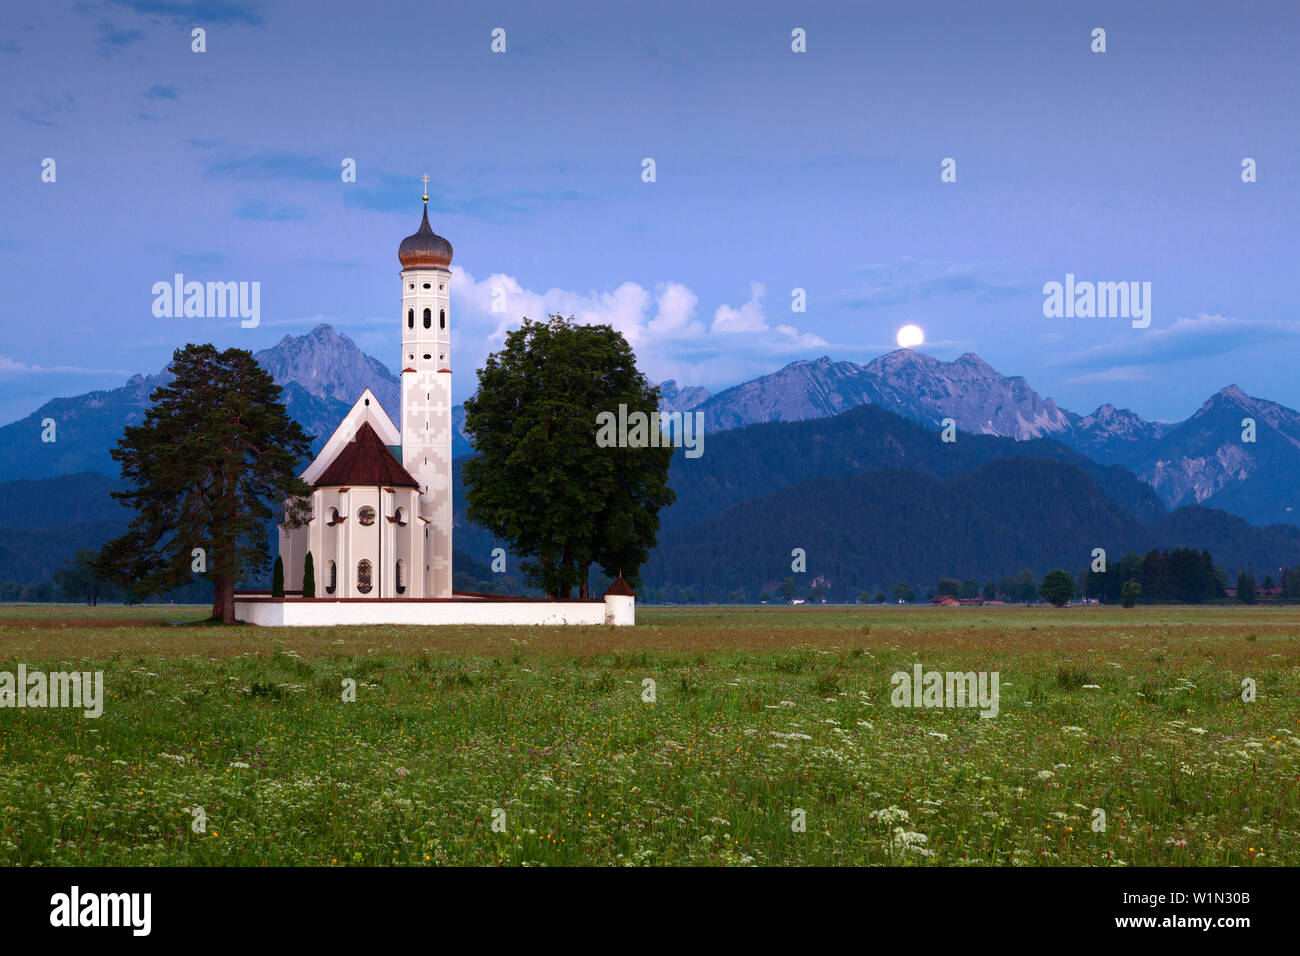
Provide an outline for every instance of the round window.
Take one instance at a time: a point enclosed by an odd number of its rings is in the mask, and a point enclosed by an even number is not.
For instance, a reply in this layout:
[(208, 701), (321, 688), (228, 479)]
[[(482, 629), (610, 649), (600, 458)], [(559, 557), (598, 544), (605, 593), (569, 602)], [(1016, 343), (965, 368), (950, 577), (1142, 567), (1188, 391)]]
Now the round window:
[(375, 509), (369, 506), (365, 506), (358, 510), (358, 523), (364, 526), (369, 526), (374, 524), (376, 516)]

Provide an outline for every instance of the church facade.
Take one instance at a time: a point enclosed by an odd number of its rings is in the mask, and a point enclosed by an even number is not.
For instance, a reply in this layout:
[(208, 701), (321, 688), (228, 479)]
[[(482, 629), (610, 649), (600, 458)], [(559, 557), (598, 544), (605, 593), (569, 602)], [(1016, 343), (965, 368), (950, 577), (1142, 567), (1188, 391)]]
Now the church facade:
[[(602, 600), (548, 601), (453, 591), (452, 418), (450, 335), (451, 243), (431, 230), (425, 194), (421, 227), (399, 244), (401, 295), (401, 406), (399, 427), (367, 387), (301, 476), (311, 489), (310, 519), (298, 529), (279, 528), (279, 548), (287, 594), (279, 599), (261, 591), (236, 594), (236, 617), (254, 623), (273, 626), (371, 623), (634, 624), (634, 594), (620, 576)], [(309, 553), (314, 571), (315, 595), (305, 599), (300, 590)]]
[(449, 285), (452, 245), (432, 230), (427, 217), (427, 196), (420, 229), (400, 243), (402, 355), (400, 431), (368, 388), (301, 477), (312, 487), (312, 517), (304, 528), (280, 531), (280, 550), (287, 582), (301, 582), (307, 551), (312, 552), (318, 596), (344, 598), (452, 598), (452, 448)]

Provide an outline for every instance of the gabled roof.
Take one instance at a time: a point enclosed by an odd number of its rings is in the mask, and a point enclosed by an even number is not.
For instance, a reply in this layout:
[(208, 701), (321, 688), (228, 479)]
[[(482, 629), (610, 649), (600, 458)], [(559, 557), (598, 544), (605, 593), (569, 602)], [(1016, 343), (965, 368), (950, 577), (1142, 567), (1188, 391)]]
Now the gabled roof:
[(323, 472), (338, 456), (342, 450), (353, 438), (362, 422), (368, 422), (386, 445), (400, 445), (401, 434), (368, 387), (362, 393), (311, 464), (301, 475), (302, 479), (310, 485), (315, 485)]
[(315, 481), (312, 487), (355, 485), (383, 485), (409, 487), (420, 487), (418, 483), (396, 459), (367, 421), (361, 423), (353, 440), (346, 444)]

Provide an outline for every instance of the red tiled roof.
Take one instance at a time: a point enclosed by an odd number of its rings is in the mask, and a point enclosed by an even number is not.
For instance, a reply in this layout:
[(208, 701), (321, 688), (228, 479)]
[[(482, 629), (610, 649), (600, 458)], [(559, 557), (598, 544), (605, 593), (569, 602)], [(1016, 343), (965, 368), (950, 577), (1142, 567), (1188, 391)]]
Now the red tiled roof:
[(606, 597), (612, 595), (619, 596), (635, 596), (635, 593), (626, 580), (620, 574), (604, 593)]
[(350, 485), (385, 485), (405, 487), (419, 487), (419, 482), (406, 471), (384, 444), (368, 422), (363, 422), (357, 431), (353, 440), (345, 445), (333, 461), (316, 480), (314, 487)]

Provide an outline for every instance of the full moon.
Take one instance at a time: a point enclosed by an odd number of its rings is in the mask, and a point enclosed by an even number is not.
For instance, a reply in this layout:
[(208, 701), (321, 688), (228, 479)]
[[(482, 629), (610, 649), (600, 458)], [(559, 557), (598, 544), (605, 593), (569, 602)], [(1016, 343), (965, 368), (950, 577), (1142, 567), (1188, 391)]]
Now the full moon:
[(918, 326), (911, 323), (900, 328), (897, 333), (897, 344), (902, 348), (913, 348), (924, 343), (924, 331)]

